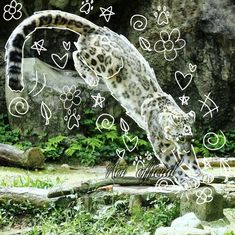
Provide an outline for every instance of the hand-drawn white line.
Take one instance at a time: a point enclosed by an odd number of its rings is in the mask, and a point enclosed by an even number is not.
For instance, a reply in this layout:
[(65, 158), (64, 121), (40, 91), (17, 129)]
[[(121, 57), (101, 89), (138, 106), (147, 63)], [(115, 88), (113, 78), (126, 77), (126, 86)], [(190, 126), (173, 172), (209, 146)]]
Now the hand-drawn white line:
[(125, 145), (127, 150), (130, 152), (131, 152), (137, 147), (138, 141), (138, 136), (136, 136), (132, 138), (127, 135), (129, 134), (125, 134), (123, 135), (122, 136), (122, 137), (124, 144)]
[(69, 51), (71, 46), (71, 42), (69, 41), (70, 42), (63, 41), (62, 43), (65, 50)]
[(145, 16), (138, 14), (136, 14), (132, 16), (130, 20), (130, 26), (132, 26), (135, 30), (139, 31), (143, 31), (146, 28), (147, 24), (147, 18)]
[(60, 96), (60, 100), (63, 102), (64, 108), (68, 110), (69, 109), (74, 105), (77, 106), (79, 106), (81, 102), (81, 96), (80, 98), (81, 91), (78, 89), (76, 89), (75, 85), (73, 85), (70, 87), (68, 87), (67, 85), (63, 87), (63, 92)]
[[(53, 53), (52, 55), (51, 53), (51, 57), (53, 61), (60, 69), (64, 69), (67, 63), (68, 59), (68, 53), (64, 54), (61, 58), (59, 55)], [(62, 65), (58, 64), (60, 63), (63, 62), (63, 63)], [(63, 61), (64, 59), (64, 63)]]
[(192, 80), (192, 74), (189, 74), (191, 73), (185, 75), (180, 71), (176, 71), (175, 74), (175, 79), (177, 83), (181, 90), (185, 90), (190, 84)]
[(145, 154), (145, 157), (147, 161), (148, 161), (152, 160), (153, 156), (152, 157), (152, 152), (151, 154), (148, 150)]
[(105, 101), (105, 97), (102, 97), (99, 92), (96, 96), (92, 95), (91, 96), (93, 100), (94, 98), (95, 102), (95, 104), (91, 107), (95, 107), (95, 109), (98, 105), (100, 108), (103, 108), (103, 102)]
[(41, 105), (41, 114), (43, 118), (44, 118), (46, 122), (45, 121), (45, 125), (49, 125), (49, 120), (51, 119), (52, 115), (51, 111), (47, 104), (45, 104), (42, 100)]
[[(67, 30), (73, 32), (73, 33), (78, 35), (79, 37), (80, 35), (80, 34), (74, 30), (62, 27), (54, 26), (56, 27), (49, 27), (43, 26), (45, 27), (37, 27), (28, 34), (23, 43), (22, 50), (22, 64), (24, 64), (24, 51), (25, 45), (27, 41), (28, 40), (29, 40), (31, 36), (36, 30), (40, 29), (44, 29), (49, 30), (47, 29), (52, 29)], [(24, 74), (23, 67), (22, 65), (21, 68), (21, 77)], [(8, 41), (5, 45), (5, 49), (7, 49), (7, 47)], [(38, 12), (34, 12), (34, 14), (40, 13), (40, 11)], [(23, 77), (21, 80), (23, 81)], [(22, 92), (24, 89), (23, 87), (23, 89)], [(8, 86), (9, 88), (9, 85)]]
[(175, 186), (175, 184), (173, 180), (167, 177), (162, 177), (164, 178), (161, 178), (156, 182), (155, 187), (156, 188), (158, 192), (164, 192), (166, 193), (173, 192), (177, 189), (173, 186)]
[[(208, 110), (208, 112), (203, 115), (203, 117), (207, 116), (209, 113), (211, 118), (213, 117), (213, 111), (217, 111), (218, 113), (219, 109), (218, 111), (219, 106), (217, 106), (213, 100), (209, 97), (211, 93), (207, 94), (209, 95), (203, 95), (207, 98), (204, 101), (204, 102), (200, 100), (199, 99), (200, 104), (201, 102), (202, 104), (200, 111), (202, 111), (205, 106)], [(211, 103), (214, 107), (212, 110), (210, 107)], [(208, 101), (208, 105), (207, 103)]]
[(123, 159), (125, 155), (125, 149), (119, 150), (120, 149), (116, 149), (116, 153), (118, 157)]
[(181, 100), (181, 105), (183, 106), (184, 105), (188, 105), (188, 102), (190, 98), (189, 96), (182, 95), (184, 96), (179, 97), (180, 102)]
[(183, 131), (183, 135), (186, 136), (190, 135), (191, 137), (192, 135), (192, 131), (190, 126), (186, 125), (184, 125)]
[(31, 49), (36, 50), (37, 50), (38, 55), (42, 54), (41, 53), (41, 51), (47, 51), (47, 50), (44, 46), (44, 39), (42, 39), (38, 41), (35, 41), (31, 47)]
[(65, 118), (67, 121), (67, 127), (70, 131), (71, 130), (76, 127), (79, 128), (79, 124), (80, 116), (81, 115), (77, 114), (77, 111), (75, 107), (73, 110), (73, 112), (71, 115), (71, 110), (68, 110), (68, 114), (67, 118)]
[(211, 202), (213, 199), (212, 192), (211, 188), (207, 187), (200, 190), (197, 190), (196, 193), (197, 198), (196, 202), (198, 205), (202, 205), (202, 204)]
[(148, 51), (152, 51), (151, 46), (149, 41), (143, 37), (139, 37), (139, 43), (142, 49)]
[[(215, 151), (220, 149), (223, 148), (226, 143), (226, 141), (227, 141), (225, 136), (223, 132), (222, 131), (221, 129), (220, 132), (222, 136), (223, 137), (221, 137), (215, 133), (214, 132), (210, 132), (206, 134), (203, 138), (203, 145), (209, 150)], [(221, 143), (222, 138), (223, 140)], [(219, 147), (218, 145), (219, 143)]]
[(95, 2), (92, 0), (88, 1), (90, 0), (84, 0), (86, 1), (82, 1), (81, 5), (82, 3), (82, 5), (80, 9), (81, 14), (82, 13), (89, 14), (91, 10), (92, 11), (93, 10), (93, 6), (91, 5)]
[(13, 0), (9, 3), (11, 4), (6, 4), (4, 7), (4, 11), (3, 16), (4, 20), (9, 21), (13, 18), (13, 19), (17, 20), (21, 18), (22, 16), (22, 12), (20, 11), (22, 7), (22, 4), (20, 3), (18, 3), (14, 0)]
[(224, 159), (220, 158), (220, 170), (223, 176), (224, 172), (225, 174), (225, 178), (224, 182), (228, 182), (228, 178), (229, 178), (231, 171), (232, 173), (230, 165), (228, 163), (228, 159)]
[(105, 21), (108, 22), (109, 22), (112, 15), (116, 15), (115, 14), (112, 10), (112, 6), (109, 6), (109, 7), (105, 9), (106, 8), (100, 7), (100, 11), (103, 12), (98, 16), (100, 17), (104, 17)]
[[(113, 116), (107, 113), (105, 113), (101, 114), (97, 119), (96, 122), (96, 126), (99, 131), (102, 132), (101, 128), (102, 129), (106, 129), (109, 130), (113, 127), (115, 120)], [(100, 122), (101, 120), (101, 124)]]
[(189, 65), (190, 72), (192, 72), (192, 73), (196, 71), (197, 67), (197, 65), (192, 65), (190, 62)]
[[(163, 6), (163, 10), (160, 5), (159, 7), (158, 5), (158, 9), (157, 7), (158, 12), (154, 12), (154, 15), (157, 19), (157, 24), (161, 26), (161, 25), (165, 25), (169, 23), (169, 17), (170, 15), (169, 11), (166, 11), (166, 6)], [(157, 13), (160, 12), (160, 14)]]
[[(21, 97), (17, 97), (13, 99), (12, 99), (9, 105), (8, 110), (11, 115), (15, 117), (20, 117), (24, 115), (28, 112), (29, 108), (28, 101)], [(12, 105), (14, 105), (14, 113), (12, 111)], [(15, 112), (17, 114), (14, 114)]]
[(160, 33), (160, 40), (157, 41), (154, 46), (154, 50), (158, 53), (164, 53), (164, 58), (168, 61), (173, 61), (178, 55), (178, 50), (180, 50), (185, 47), (186, 43), (186, 41), (185, 40), (180, 38), (180, 32), (178, 28), (174, 28), (171, 32), (170, 35), (167, 31), (163, 30)]
[(126, 133), (128, 133), (128, 132), (130, 128), (127, 122), (122, 118), (120, 118), (120, 127), (122, 130), (123, 131)]
[[(47, 82), (46, 78), (46, 74), (43, 73), (43, 80), (44, 80), (42, 88), (36, 93), (32, 96), (34, 97), (41, 93), (45, 87), (46, 85), (46, 80)], [(36, 88), (38, 84), (38, 74), (36, 70), (36, 80), (35, 84), (33, 88), (28, 94), (31, 94)]]
[(133, 164), (136, 168), (136, 174), (137, 172), (138, 171), (140, 167), (144, 167), (145, 165), (145, 159), (142, 158), (142, 156), (136, 156), (134, 162), (133, 160)]
[(212, 167), (210, 163), (210, 159), (208, 159), (205, 157), (203, 157), (203, 162), (202, 160), (203, 165), (203, 169), (211, 169)]

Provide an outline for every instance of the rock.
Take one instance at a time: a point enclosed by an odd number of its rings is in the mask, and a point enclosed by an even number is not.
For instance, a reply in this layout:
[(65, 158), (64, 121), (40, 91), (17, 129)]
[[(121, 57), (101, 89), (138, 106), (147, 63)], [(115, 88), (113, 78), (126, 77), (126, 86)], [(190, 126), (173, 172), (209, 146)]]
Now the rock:
[(183, 226), (181, 227), (196, 228), (203, 229), (202, 223), (201, 222), (194, 213), (191, 212), (186, 214), (181, 217), (176, 218), (173, 222), (172, 220), (171, 227), (177, 228)]
[(200, 188), (189, 191), (184, 195), (181, 197), (180, 206), (180, 210), (182, 215), (183, 215), (189, 212), (194, 212), (197, 217), (201, 220), (206, 221), (211, 221), (219, 219), (223, 217), (224, 217), (223, 212), (223, 197), (221, 194), (217, 193), (213, 187), (200, 187)]
[(70, 0), (50, 0), (49, 3), (50, 5), (60, 9), (62, 10), (66, 8), (68, 5)]
[(62, 163), (61, 168), (67, 169), (70, 169), (70, 166), (67, 164), (63, 164)]
[[(12, 127), (20, 129), (22, 135), (26, 137), (28, 136), (32, 142), (36, 138), (38, 134), (43, 136), (47, 132), (49, 136), (58, 135), (66, 135), (75, 134), (79, 131), (86, 131), (81, 124), (82, 119), (84, 118), (85, 112), (88, 108), (93, 109), (97, 117), (104, 112), (117, 117), (123, 112), (123, 108), (119, 105), (115, 99), (111, 97), (105, 85), (103, 84), (91, 89), (85, 83), (79, 76), (77, 72), (57, 70), (58, 69), (52, 69), (48, 64), (44, 63), (38, 59), (30, 58), (26, 58), (24, 61), (24, 80), (25, 88), (23, 92), (19, 93), (14, 93), (6, 86), (6, 100), (9, 111), (9, 121)], [(95, 100), (91, 98), (91, 95), (97, 95), (99, 92), (102, 97), (105, 97), (105, 106), (102, 110), (99, 106), (93, 108)]]
[(183, 227), (182, 226), (177, 228), (171, 227), (161, 227), (157, 229), (156, 228), (155, 235), (211, 235), (211, 233), (209, 231), (195, 228)]
[(140, 195), (131, 195), (129, 201), (129, 212), (132, 216), (139, 215), (140, 215), (141, 211), (143, 210), (142, 205), (142, 196)]

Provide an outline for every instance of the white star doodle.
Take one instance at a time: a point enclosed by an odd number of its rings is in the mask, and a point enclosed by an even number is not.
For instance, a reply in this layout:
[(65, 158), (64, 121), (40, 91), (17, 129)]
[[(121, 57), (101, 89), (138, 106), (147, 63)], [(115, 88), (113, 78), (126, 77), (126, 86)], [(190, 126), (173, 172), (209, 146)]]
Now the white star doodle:
[(100, 9), (102, 13), (98, 16), (101, 17), (103, 16), (105, 18), (106, 22), (110, 22), (109, 21), (112, 15), (116, 15), (115, 14), (112, 10), (112, 6), (109, 6), (109, 7), (105, 9), (106, 8), (100, 7)]
[(100, 95), (100, 94), (99, 92), (96, 96), (92, 95), (90, 96), (95, 100), (95, 104), (91, 107), (95, 107), (100, 106), (102, 109), (103, 107), (103, 103), (105, 100), (105, 98)]
[(44, 44), (44, 39), (42, 39), (40, 40), (36, 42), (35, 41), (32, 47), (31, 45), (31, 49), (37, 50), (39, 56), (42, 50), (43, 51), (47, 51), (47, 49), (43, 46)]
[(181, 100), (181, 105), (188, 105), (188, 102), (190, 98), (189, 96), (182, 95), (184, 96), (179, 97), (180, 102)]

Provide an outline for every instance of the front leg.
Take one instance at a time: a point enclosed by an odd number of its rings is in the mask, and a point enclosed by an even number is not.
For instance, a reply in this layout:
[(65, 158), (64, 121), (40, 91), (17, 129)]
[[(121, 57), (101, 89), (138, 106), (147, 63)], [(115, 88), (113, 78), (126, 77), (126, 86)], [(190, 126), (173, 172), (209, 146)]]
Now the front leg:
[(191, 150), (188, 152), (184, 154), (183, 158), (183, 162), (192, 172), (193, 170), (194, 175), (193, 176), (203, 182), (207, 184), (212, 183), (214, 179), (214, 176), (210, 174), (204, 172), (200, 167), (197, 160), (196, 154), (192, 145), (191, 146)]

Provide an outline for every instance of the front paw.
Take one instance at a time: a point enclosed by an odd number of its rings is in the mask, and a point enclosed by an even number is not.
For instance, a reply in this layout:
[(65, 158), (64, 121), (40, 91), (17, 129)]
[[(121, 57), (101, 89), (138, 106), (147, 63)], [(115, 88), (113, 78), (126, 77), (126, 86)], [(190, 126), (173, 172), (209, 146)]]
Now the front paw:
[(186, 177), (188, 178), (183, 178), (177, 181), (177, 183), (181, 186), (186, 190), (198, 188), (200, 185), (200, 180), (196, 178), (190, 177)]
[(200, 181), (206, 184), (211, 184), (214, 180), (214, 176), (212, 174), (204, 173), (203, 172), (199, 175), (198, 179), (199, 177)]

